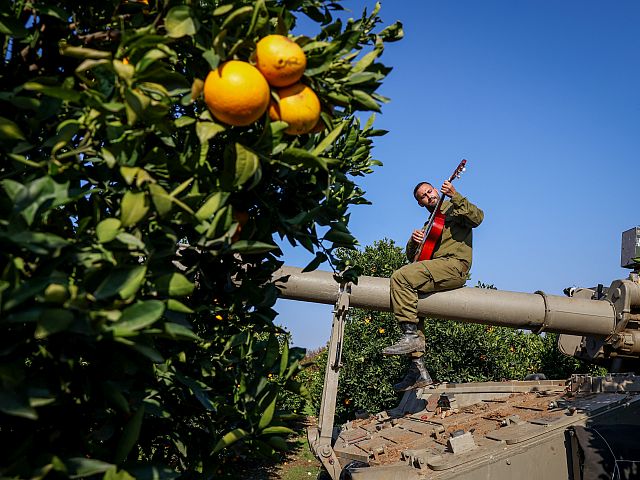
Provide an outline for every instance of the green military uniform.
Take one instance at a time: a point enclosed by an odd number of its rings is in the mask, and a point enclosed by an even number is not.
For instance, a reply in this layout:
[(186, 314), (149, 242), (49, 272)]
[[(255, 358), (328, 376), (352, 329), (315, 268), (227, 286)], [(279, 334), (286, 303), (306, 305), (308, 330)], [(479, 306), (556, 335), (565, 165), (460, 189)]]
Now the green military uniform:
[[(408, 264), (395, 271), (391, 278), (391, 306), (398, 322), (418, 323), (417, 308), (418, 294), (457, 288), (463, 286), (467, 278), (472, 262), (472, 229), (480, 224), (484, 217), (483, 212), (457, 192), (450, 200), (443, 202), (441, 210), (445, 217), (445, 223), (441, 238), (435, 249), (432, 259)], [(418, 245), (410, 238), (406, 248), (407, 259), (413, 262)], [(423, 352), (415, 352), (412, 356), (420, 356)]]

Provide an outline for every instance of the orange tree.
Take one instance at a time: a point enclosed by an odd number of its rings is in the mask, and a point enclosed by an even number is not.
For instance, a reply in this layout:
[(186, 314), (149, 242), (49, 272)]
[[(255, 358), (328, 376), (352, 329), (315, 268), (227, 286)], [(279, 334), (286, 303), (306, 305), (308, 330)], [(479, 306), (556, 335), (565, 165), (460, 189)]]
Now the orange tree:
[[(282, 448), (288, 431), (275, 407), (281, 391), (301, 391), (294, 378), (303, 351), (279, 346), (280, 330), (274, 326), (276, 290), (268, 281), (280, 264), (277, 238), (318, 253), (310, 268), (333, 256), (333, 248), (355, 244), (348, 228), (348, 207), (367, 202), (354, 178), (370, 173), (377, 162), (371, 158), (372, 137), (385, 133), (360, 123), (355, 111), (377, 111), (386, 99), (375, 92), (390, 69), (378, 62), (385, 43), (402, 37), (399, 23), (382, 29), (377, 8), (353, 20), (343, 20), (339, 1), (312, 0), (8, 0), (0, 4), (0, 38), (3, 46), (0, 76), (0, 380), (0, 476), (18, 478), (103, 476), (109, 478), (196, 476), (206, 478), (228, 475), (248, 457)], [(231, 59), (251, 63), (257, 41), (271, 34), (289, 35), (305, 52), (306, 65), (302, 82), (318, 95), (323, 113), (315, 134), (286, 135), (287, 122), (270, 120), (267, 112), (242, 127), (218, 121), (207, 108), (202, 93), (208, 73)], [(320, 27), (313, 38), (295, 30), (300, 17)]]
[[(505, 379), (523, 379), (530, 373), (543, 373), (549, 378), (565, 378), (572, 373), (598, 371), (596, 367), (561, 354), (556, 345), (556, 335), (548, 334), (543, 336), (504, 327), (496, 327), (427, 318), (424, 329), (427, 345), (425, 364), (436, 382), (499, 381)], [(340, 420), (352, 419), (357, 411), (362, 410), (373, 413), (395, 406), (401, 397), (391, 387), (400, 380), (409, 368), (409, 358), (396, 356), (384, 357), (381, 350), (398, 339), (401, 334), (391, 313), (352, 309), (345, 330), (343, 357), (344, 366), (341, 372), (336, 411)], [(387, 277), (407, 261), (402, 249), (391, 240), (383, 239), (361, 250), (342, 250), (338, 253), (345, 263), (354, 266), (365, 275)], [(314, 366), (305, 377), (315, 408), (319, 407), (327, 355), (326, 350), (318, 356)], [(496, 288), (479, 282), (477, 286), (483, 288)]]

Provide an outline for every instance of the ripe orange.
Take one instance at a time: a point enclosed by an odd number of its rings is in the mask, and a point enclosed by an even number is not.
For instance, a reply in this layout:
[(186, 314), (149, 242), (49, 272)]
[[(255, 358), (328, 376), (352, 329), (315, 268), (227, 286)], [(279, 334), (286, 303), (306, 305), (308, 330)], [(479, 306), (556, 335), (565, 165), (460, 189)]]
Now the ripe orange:
[(254, 122), (264, 114), (269, 104), (270, 94), (269, 85), (261, 73), (254, 67), (247, 62), (232, 60), (224, 63), (207, 75), (204, 84), (204, 96), (205, 102), (212, 113), (217, 119), (230, 125), (239, 126), (245, 126)]
[(285, 132), (294, 135), (302, 134), (310, 132), (316, 125), (320, 117), (321, 108), (319, 99), (311, 88), (301, 83), (296, 84), (276, 90), (280, 99), (279, 104), (272, 100), (269, 109), (269, 115), (272, 120), (281, 120), (287, 122), (289, 125)]
[(258, 42), (255, 54), (256, 66), (266, 78), (270, 85), (278, 87), (282, 87), (290, 85), (298, 81), (302, 76), (306, 67), (306, 57), (301, 47), (296, 43), (285, 36), (279, 35), (268, 35)]

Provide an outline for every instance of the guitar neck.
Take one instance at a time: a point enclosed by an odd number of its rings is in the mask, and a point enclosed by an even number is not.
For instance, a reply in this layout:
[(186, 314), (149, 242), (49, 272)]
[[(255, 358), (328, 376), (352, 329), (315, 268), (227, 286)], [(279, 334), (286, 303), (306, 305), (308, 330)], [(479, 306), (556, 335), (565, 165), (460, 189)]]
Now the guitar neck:
[[(441, 195), (434, 209), (431, 213), (427, 223), (426, 224), (423, 228), (423, 232), (425, 232), (425, 239), (431, 229), (435, 219), (436, 214), (440, 211), (440, 209), (444, 200), (444, 195)], [(424, 244), (424, 239), (423, 242)]]

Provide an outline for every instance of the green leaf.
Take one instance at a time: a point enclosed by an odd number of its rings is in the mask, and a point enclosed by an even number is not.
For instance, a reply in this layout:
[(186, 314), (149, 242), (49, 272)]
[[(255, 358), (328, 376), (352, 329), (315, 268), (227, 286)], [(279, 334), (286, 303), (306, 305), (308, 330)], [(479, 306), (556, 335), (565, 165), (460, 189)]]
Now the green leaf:
[(37, 178), (31, 182), (23, 186), (19, 187), (13, 199), (14, 204), (13, 208), (15, 213), (20, 213), (29, 225), (31, 225), (39, 211), (46, 211), (68, 202), (70, 199), (68, 192), (69, 188), (69, 183), (60, 184), (56, 182), (49, 176), (45, 176)]
[(196, 124), (196, 133), (201, 143), (201, 144), (205, 144), (212, 138), (219, 133), (225, 130), (225, 127), (217, 123), (209, 122), (198, 121)]
[(134, 225), (145, 217), (149, 209), (147, 196), (145, 192), (138, 192), (126, 191), (121, 202), (121, 209), (120, 218), (122, 226), (126, 227)]
[(355, 89), (351, 92), (355, 101), (362, 107), (368, 110), (372, 110), (377, 112), (381, 111), (379, 106), (375, 99), (365, 92), (364, 91)]
[(281, 426), (272, 426), (266, 428), (261, 431), (261, 434), (266, 435), (279, 435), (277, 434), (291, 435), (296, 433), (295, 431), (287, 427)]
[(152, 184), (148, 187), (151, 194), (152, 201), (159, 215), (162, 217), (166, 215), (171, 211), (173, 203), (172, 199), (166, 190), (161, 186), (157, 184)]
[(350, 234), (346, 232), (341, 231), (335, 228), (331, 228), (324, 236), (324, 240), (330, 241), (334, 243), (346, 245), (353, 245), (356, 243), (356, 239)]
[(212, 452), (212, 455), (222, 449), (227, 447), (248, 435), (248, 433), (244, 430), (239, 428), (229, 432), (223, 436), (221, 440), (217, 443)]
[(281, 159), (284, 162), (293, 165), (303, 165), (307, 167), (316, 168), (318, 167), (328, 171), (328, 168), (326, 160), (311, 153), (303, 149), (294, 147), (286, 149), (282, 152)]
[(273, 447), (278, 450), (285, 451), (287, 451), (289, 448), (286, 442), (282, 437), (275, 436), (270, 438), (269, 437), (268, 443)]
[[(152, 362), (160, 364), (165, 362), (163, 357), (155, 348), (135, 342), (129, 345), (131, 348), (152, 361)], [(116, 337), (115, 340), (120, 341), (124, 339), (124, 337)]]
[(182, 115), (176, 119), (174, 123), (177, 128), (182, 128), (182, 127), (190, 125), (196, 122), (194, 118), (187, 115)]
[(244, 17), (248, 17), (253, 11), (253, 6), (243, 6), (245, 7), (238, 8), (225, 19), (220, 28), (222, 30), (228, 27), (232, 24), (238, 21), (243, 19)]
[(266, 408), (263, 413), (259, 422), (258, 427), (259, 429), (263, 429), (270, 424), (274, 414), (277, 400), (277, 395), (274, 395), (273, 399)]
[(10, 293), (9, 297), (3, 307), (5, 312), (21, 304), (28, 299), (32, 299), (34, 296), (43, 292), (50, 282), (49, 278), (34, 278), (21, 282), (17, 288), (17, 289)]
[(38, 325), (34, 333), (34, 338), (39, 339), (45, 338), (52, 334), (67, 330), (74, 320), (74, 315), (72, 311), (61, 309), (45, 309), (43, 312), (38, 321)]
[(264, 363), (265, 367), (270, 369), (275, 363), (279, 359), (279, 355), (280, 345), (276, 336), (272, 332), (269, 336), (266, 348), (265, 358)]
[(364, 71), (368, 67), (372, 64), (375, 59), (379, 56), (381, 52), (377, 49), (374, 50), (364, 55), (361, 60), (360, 59), (352, 69), (352, 72), (356, 73)]
[(43, 94), (47, 96), (59, 99), (65, 101), (78, 102), (80, 98), (81, 94), (76, 91), (61, 87), (48, 86), (37, 82), (32, 81), (30, 82), (26, 82), (23, 86), (26, 90), (35, 91)]
[[(101, 480), (136, 480), (136, 477), (133, 476), (128, 472), (124, 470), (117, 471), (116, 467), (112, 467), (111, 469), (107, 470)], [(156, 478), (163, 478), (158, 475)], [(144, 478), (140, 476), (139, 478)]]
[(129, 336), (136, 335), (138, 331), (143, 329), (153, 324), (161, 318), (164, 312), (165, 307), (163, 302), (158, 300), (149, 300), (147, 301), (139, 302), (127, 308), (123, 311), (122, 315), (118, 321), (109, 328), (113, 331), (114, 336)]
[(156, 280), (156, 285), (161, 293), (173, 297), (180, 297), (190, 295), (195, 287), (196, 286), (181, 273), (171, 273), (173, 274), (168, 274), (161, 277)]
[(164, 19), (164, 24), (167, 31), (167, 35), (172, 38), (180, 38), (186, 35), (193, 35), (198, 31), (199, 24), (192, 14), (193, 13), (190, 7), (184, 5), (171, 8)]
[(38, 416), (36, 410), (30, 406), (28, 399), (19, 396), (15, 393), (6, 390), (4, 391), (0, 391), (0, 411), (8, 415), (22, 417), (31, 420), (37, 420)]
[(215, 407), (208, 393), (213, 389), (200, 380), (195, 380), (179, 372), (176, 372), (176, 378), (183, 384), (188, 387), (204, 408), (208, 411), (213, 411)]
[(219, 66), (220, 62), (220, 56), (211, 49), (210, 49), (208, 50), (207, 50), (202, 53), (202, 57), (206, 60), (212, 70), (214, 70)]
[(120, 231), (121, 221), (115, 218), (108, 218), (101, 221), (96, 227), (96, 235), (99, 243), (107, 243), (115, 239)]
[(115, 465), (98, 460), (88, 458), (77, 457), (68, 459), (66, 463), (72, 479), (85, 477), (100, 474), (98, 473), (103, 473), (112, 468), (115, 468)]
[(285, 372), (287, 368), (289, 360), (289, 346), (287, 342), (285, 342), (283, 346), (283, 349), (281, 355), (280, 362), (279, 375), (282, 376)]
[(239, 240), (231, 245), (231, 250), (235, 252), (247, 254), (254, 254), (263, 253), (274, 250), (278, 248), (277, 246), (257, 241)]
[(221, 207), (225, 205), (230, 194), (227, 192), (215, 192), (207, 198), (203, 205), (199, 208), (195, 215), (201, 221), (209, 218), (217, 212)]
[(0, 117), (0, 140), (24, 140), (26, 139), (24, 135), (16, 123), (4, 117)]
[(361, 84), (373, 81), (377, 81), (384, 77), (381, 74), (373, 72), (361, 72), (350, 75), (345, 82), (345, 85), (350, 85), (348, 86), (354, 85)]
[(145, 250), (146, 246), (145, 243), (133, 235), (125, 232), (121, 232), (116, 235), (116, 239), (120, 242), (133, 248), (134, 249)]
[(315, 258), (311, 261), (309, 263), (302, 271), (303, 273), (312, 271), (316, 269), (324, 262), (328, 259), (327, 255), (323, 252), (316, 252), (316, 254)]
[(183, 325), (171, 322), (167, 322), (164, 324), (165, 332), (173, 338), (181, 338), (194, 340), (198, 341), (202, 339), (197, 335), (190, 329)]
[(117, 445), (115, 457), (115, 463), (119, 464), (123, 463), (137, 442), (139, 437), (144, 416), (145, 408), (143, 404), (130, 419), (125, 427)]
[(129, 403), (126, 398), (123, 394), (119, 385), (115, 383), (110, 381), (105, 381), (101, 385), (102, 394), (111, 401), (113, 405), (121, 411), (129, 415), (130, 413), (130, 408)]
[(45, 5), (40, 2), (35, 5), (32, 4), (40, 14), (53, 17), (64, 22), (68, 22), (70, 15), (66, 11), (61, 8), (54, 5)]
[(224, 15), (228, 13), (234, 8), (234, 4), (228, 4), (217, 7), (213, 12), (212, 16), (217, 16)]
[(240, 144), (236, 142), (236, 151), (235, 174), (233, 184), (235, 186), (241, 186), (254, 175), (260, 166), (258, 156), (252, 151)]
[(0, 184), (11, 201), (11, 202), (15, 204), (19, 195), (26, 190), (24, 186), (20, 183), (14, 180), (8, 178), (1, 181), (0, 180)]
[(382, 39), (387, 42), (392, 42), (400, 40), (404, 37), (403, 25), (401, 22), (397, 22), (385, 28), (379, 34)]
[(194, 313), (194, 310), (193, 310), (181, 302), (177, 300), (173, 299), (168, 299), (167, 302), (167, 309), (170, 310), (177, 312), (191, 314), (189, 313)]
[(14, 37), (17, 39), (26, 37), (29, 33), (22, 23), (21, 23), (14, 17), (6, 13), (2, 12), (0, 15), (0, 33), (9, 36)]
[(347, 122), (344, 122), (339, 125), (326, 136), (311, 152), (312, 155), (319, 155), (323, 153), (327, 149), (332, 146), (341, 133)]
[(94, 293), (94, 298), (101, 300), (117, 295), (126, 300), (135, 294), (143, 283), (147, 270), (146, 266), (138, 266), (129, 268), (119, 268), (111, 271), (99, 286)]

